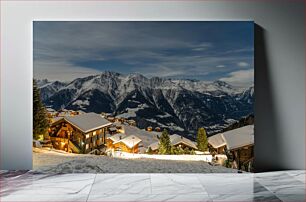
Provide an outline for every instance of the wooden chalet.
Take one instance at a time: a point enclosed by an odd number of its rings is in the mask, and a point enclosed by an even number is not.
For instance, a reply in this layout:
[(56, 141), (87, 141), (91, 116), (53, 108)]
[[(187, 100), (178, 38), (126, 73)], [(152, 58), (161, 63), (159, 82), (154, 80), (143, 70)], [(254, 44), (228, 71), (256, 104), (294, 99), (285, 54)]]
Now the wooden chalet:
[(152, 126), (149, 126), (145, 129), (150, 132), (153, 130)]
[(58, 119), (52, 123), (49, 132), (50, 139), (52, 143), (54, 148), (62, 150), (69, 152), (78, 153), (89, 153), (105, 144), (108, 128), (111, 124), (110, 122), (103, 118), (99, 114), (91, 113), (85, 113), (80, 115), (70, 116), (66, 116)]
[(113, 135), (114, 134), (116, 134), (118, 129), (114, 126), (113, 126), (109, 128), (109, 133)]
[(118, 133), (114, 135), (110, 135), (110, 136), (106, 138), (106, 145), (108, 149), (112, 149), (116, 148), (114, 146), (114, 142), (116, 142), (128, 136), (124, 135), (126, 134), (120, 133)]
[(102, 112), (101, 111), (101, 116), (106, 119), (108, 119), (106, 118), (112, 115), (110, 113)]
[(126, 122), (127, 120), (125, 118), (118, 116), (116, 117), (115, 117), (117, 122), (121, 123), (122, 124)]
[(106, 143), (108, 149), (114, 149), (114, 150), (126, 152), (131, 153), (138, 153), (139, 151), (139, 144), (142, 140), (136, 136), (134, 135), (130, 135), (128, 136), (124, 134), (120, 133), (116, 134), (107, 138)]
[[(175, 134), (171, 135), (170, 136), (170, 141), (172, 146), (179, 147), (183, 149), (188, 148), (191, 150), (197, 150), (197, 146), (196, 146), (195, 142), (194, 142), (189, 139), (179, 135)], [(158, 153), (159, 146), (159, 142), (155, 142), (148, 146), (148, 148), (150, 147), (153, 153)]]
[(160, 127), (156, 127), (155, 130), (157, 132), (161, 132), (161, 128)]
[(197, 146), (196, 146), (195, 142), (191, 141), (191, 140), (182, 136), (175, 134), (171, 135), (170, 134), (170, 139), (172, 146), (180, 147), (184, 149), (187, 147), (188, 148), (191, 150), (197, 150)]
[(116, 118), (112, 116), (108, 116), (107, 119), (109, 121), (113, 123), (116, 122), (117, 119)]
[(215, 150), (217, 154), (226, 154), (229, 160), (234, 163), (233, 168), (242, 169), (243, 165), (252, 161), (254, 157), (254, 125), (249, 125), (243, 127), (217, 134), (212, 136), (208, 138), (208, 142), (211, 146)]
[(131, 119), (132, 120), (129, 120), (127, 121), (130, 126), (136, 126), (136, 121)]
[(56, 117), (57, 113), (58, 112), (51, 108), (46, 108), (46, 110), (48, 118), (51, 118), (49, 119)]

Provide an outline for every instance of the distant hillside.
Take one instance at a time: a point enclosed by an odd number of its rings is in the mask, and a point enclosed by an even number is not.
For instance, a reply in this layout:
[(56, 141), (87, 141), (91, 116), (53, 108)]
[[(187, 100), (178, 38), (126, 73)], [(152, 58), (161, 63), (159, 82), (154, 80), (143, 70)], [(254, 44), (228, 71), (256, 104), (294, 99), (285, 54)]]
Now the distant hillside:
[(236, 88), (225, 82), (221, 81), (205, 82), (207, 81), (181, 80), (154, 77), (148, 78), (140, 74), (133, 74), (125, 75), (113, 72), (104, 72), (100, 74), (76, 79), (69, 83), (63, 83), (58, 81), (50, 82), (45, 80), (37, 82), (40, 87), (42, 100), (45, 104), (57, 110), (62, 108), (82, 111), (99, 113), (104, 112), (112, 113), (113, 115), (136, 120), (138, 128), (145, 128), (149, 126), (169, 129), (170, 132), (185, 135), (192, 134), (193, 137), (199, 127), (205, 127), (209, 133), (223, 130), (243, 117), (253, 113), (254, 97), (254, 87), (243, 89)]
[[(243, 127), (244, 126), (250, 125), (254, 125), (254, 115), (252, 114), (250, 115), (249, 115), (245, 117), (244, 117), (238, 121), (233, 123), (233, 124), (230, 125), (220, 131), (221, 132), (224, 132), (232, 130)], [(209, 135), (213, 135), (220, 132), (214, 132)]]

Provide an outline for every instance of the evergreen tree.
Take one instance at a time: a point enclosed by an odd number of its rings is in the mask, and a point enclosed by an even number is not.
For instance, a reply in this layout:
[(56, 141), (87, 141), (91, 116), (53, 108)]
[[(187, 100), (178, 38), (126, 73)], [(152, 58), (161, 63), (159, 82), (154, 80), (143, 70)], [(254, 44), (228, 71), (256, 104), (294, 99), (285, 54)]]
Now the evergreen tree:
[(175, 146), (173, 146), (172, 145), (170, 154), (175, 155), (177, 154), (177, 150)]
[(192, 149), (190, 152), (191, 155), (195, 155), (196, 154), (194, 150)]
[(197, 138), (197, 146), (200, 151), (207, 151), (208, 149), (208, 141), (205, 129), (204, 128), (200, 128), (198, 129)]
[(49, 126), (48, 122), (47, 115), (45, 108), (41, 100), (40, 96), (40, 92), (38, 88), (35, 80), (33, 80), (33, 137), (34, 139), (38, 139), (39, 135), (45, 135), (47, 132)]
[(147, 154), (153, 154), (152, 148), (150, 146), (147, 150)]
[(169, 135), (166, 129), (164, 129), (160, 137), (159, 142), (159, 154), (170, 154), (171, 152), (171, 144)]

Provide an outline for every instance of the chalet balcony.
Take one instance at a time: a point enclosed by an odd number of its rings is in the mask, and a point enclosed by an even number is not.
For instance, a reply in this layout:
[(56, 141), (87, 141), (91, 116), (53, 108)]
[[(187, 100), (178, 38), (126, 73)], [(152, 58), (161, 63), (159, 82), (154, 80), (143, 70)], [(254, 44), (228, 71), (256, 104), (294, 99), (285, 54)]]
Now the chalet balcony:
[(53, 141), (59, 142), (68, 143), (68, 139), (67, 138), (55, 137), (50, 137), (50, 140)]

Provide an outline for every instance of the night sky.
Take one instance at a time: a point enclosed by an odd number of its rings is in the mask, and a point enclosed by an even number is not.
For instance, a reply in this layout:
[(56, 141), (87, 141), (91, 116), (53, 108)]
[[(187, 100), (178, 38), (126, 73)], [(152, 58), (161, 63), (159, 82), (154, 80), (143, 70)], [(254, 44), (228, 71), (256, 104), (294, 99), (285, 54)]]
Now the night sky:
[(38, 79), (69, 81), (77, 78), (100, 73), (105, 70), (118, 72), (123, 74), (140, 73), (149, 78), (154, 76), (184, 79), (207, 80), (205, 81), (222, 80), (238, 86), (248, 86), (253, 85), (254, 79), (254, 24), (250, 21), (233, 21), (221, 22), (217, 21), (181, 22), (106, 22), (99, 21), (95, 22), (71, 22), (59, 21), (55, 22), (37, 21), (34, 24), (34, 47), (34, 77)]

